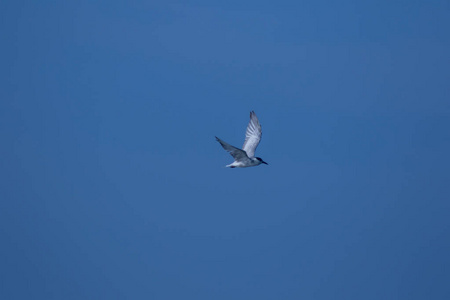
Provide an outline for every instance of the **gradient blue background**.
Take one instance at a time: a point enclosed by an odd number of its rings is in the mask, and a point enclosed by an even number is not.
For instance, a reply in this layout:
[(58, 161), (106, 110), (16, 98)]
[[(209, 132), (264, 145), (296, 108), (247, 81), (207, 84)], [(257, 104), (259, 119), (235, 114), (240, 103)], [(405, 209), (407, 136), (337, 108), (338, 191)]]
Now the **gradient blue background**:
[[(1, 238), (0, 299), (450, 299), (450, 129), (450, 1), (305, 1), (55, 1), (1, 1), (0, 8), (1, 23), (0, 96), (1, 171), (0, 212)], [(242, 146), (250, 109), (256, 111), (263, 126), (263, 139), (256, 153), (271, 165), (246, 169), (225, 169), (232, 159), (214, 139), (215, 134), (234, 146)]]

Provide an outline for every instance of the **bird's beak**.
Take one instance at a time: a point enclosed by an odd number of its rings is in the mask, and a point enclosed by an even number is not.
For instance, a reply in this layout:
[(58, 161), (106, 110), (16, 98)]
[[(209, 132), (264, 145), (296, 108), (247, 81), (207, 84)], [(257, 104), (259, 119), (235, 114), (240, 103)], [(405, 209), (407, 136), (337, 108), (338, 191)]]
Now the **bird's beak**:
[(267, 165), (269, 164), (263, 161), (261, 162)]

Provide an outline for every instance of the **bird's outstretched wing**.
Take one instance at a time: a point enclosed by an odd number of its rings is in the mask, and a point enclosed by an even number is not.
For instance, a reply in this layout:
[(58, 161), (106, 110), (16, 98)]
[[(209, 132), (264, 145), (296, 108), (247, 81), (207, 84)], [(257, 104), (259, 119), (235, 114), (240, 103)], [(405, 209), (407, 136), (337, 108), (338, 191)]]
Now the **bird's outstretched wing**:
[(250, 120), (248, 126), (247, 125), (246, 136), (245, 141), (243, 145), (243, 149), (250, 158), (254, 157), (255, 151), (261, 139), (262, 133), (262, 129), (258, 119), (254, 111), (250, 111)]
[(241, 161), (249, 158), (246, 153), (246, 152), (227, 143), (216, 137), (216, 140), (221, 144), (223, 148), (231, 154), (236, 161)]

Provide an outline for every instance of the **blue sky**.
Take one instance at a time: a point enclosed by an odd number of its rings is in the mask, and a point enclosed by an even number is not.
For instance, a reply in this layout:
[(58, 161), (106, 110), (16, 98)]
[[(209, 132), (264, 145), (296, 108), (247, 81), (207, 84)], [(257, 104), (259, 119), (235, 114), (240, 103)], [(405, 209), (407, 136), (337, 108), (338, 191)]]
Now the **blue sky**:
[[(2, 299), (447, 299), (450, 295), (450, 186), (450, 87), (450, 3), (446, 1), (321, 1), (94, 1), (3, 1), (0, 5), (2, 46), (0, 64), (1, 207), (0, 294)], [(242, 145), (249, 112), (255, 109), (263, 127), (263, 139), (256, 153), (271, 165), (245, 169), (223, 168), (233, 160), (214, 139), (215, 135), (236, 146)]]

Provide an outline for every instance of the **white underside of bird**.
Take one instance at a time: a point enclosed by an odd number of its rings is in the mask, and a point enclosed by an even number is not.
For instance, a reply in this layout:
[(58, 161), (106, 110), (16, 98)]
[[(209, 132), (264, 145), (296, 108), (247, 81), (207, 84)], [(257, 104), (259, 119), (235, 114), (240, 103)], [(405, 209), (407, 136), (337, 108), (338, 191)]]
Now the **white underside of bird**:
[(225, 167), (236, 168), (243, 168), (248, 167), (257, 166), (261, 164), (268, 164), (260, 158), (255, 156), (255, 151), (261, 139), (262, 133), (262, 129), (258, 119), (254, 111), (250, 111), (250, 120), (246, 132), (246, 137), (242, 149), (233, 146), (216, 137), (216, 140), (221, 144), (223, 148), (231, 154), (235, 161)]

